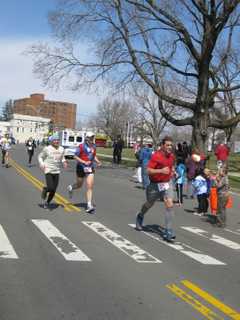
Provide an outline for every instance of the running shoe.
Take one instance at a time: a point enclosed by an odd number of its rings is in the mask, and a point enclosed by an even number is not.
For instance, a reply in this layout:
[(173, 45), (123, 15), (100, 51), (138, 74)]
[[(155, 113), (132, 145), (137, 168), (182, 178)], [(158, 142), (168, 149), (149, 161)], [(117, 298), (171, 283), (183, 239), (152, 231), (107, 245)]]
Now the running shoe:
[(172, 229), (165, 229), (163, 236), (163, 239), (167, 241), (168, 242), (173, 242), (173, 241), (176, 237), (173, 233)]
[(92, 206), (87, 206), (86, 212), (89, 213), (94, 213), (95, 211), (95, 210), (94, 206), (90, 205)]
[(72, 199), (73, 195), (73, 190), (72, 185), (68, 185), (67, 189), (69, 198)]
[(49, 209), (49, 204), (46, 202), (44, 202), (43, 207), (43, 209)]
[(41, 195), (42, 200), (45, 200), (47, 196), (47, 188), (45, 187), (43, 187)]
[(142, 227), (144, 218), (142, 214), (140, 213), (138, 213), (136, 217), (136, 230), (141, 231), (142, 231), (143, 228)]

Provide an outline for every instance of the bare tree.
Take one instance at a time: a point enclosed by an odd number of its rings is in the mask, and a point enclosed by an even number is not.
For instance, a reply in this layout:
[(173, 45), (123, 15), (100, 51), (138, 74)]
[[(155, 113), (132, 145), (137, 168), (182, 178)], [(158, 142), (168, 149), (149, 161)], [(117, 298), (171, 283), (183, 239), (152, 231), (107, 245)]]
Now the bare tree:
[[(63, 45), (59, 48), (51, 50), (48, 45), (41, 44), (32, 47), (31, 52), (36, 58), (34, 71), (47, 83), (59, 84), (62, 79), (74, 72), (76, 78), (75, 89), (87, 84), (107, 80), (118, 88), (123, 88), (130, 83), (140, 80), (145, 82), (158, 97), (159, 110), (166, 120), (177, 126), (192, 126), (192, 143), (205, 150), (209, 127), (221, 129), (232, 128), (240, 119), (240, 112), (232, 116), (228, 114), (223, 121), (215, 117), (216, 109), (215, 100), (218, 94), (240, 90), (239, 77), (234, 78), (228, 86), (222, 86), (220, 69), (229, 52), (238, 48), (237, 33), (240, 20), (239, 0), (170, 0), (166, 1), (150, 0), (59, 0), (59, 7), (50, 16), (50, 21), (56, 36)], [(91, 51), (84, 58), (80, 58), (76, 49), (80, 38), (92, 46)], [(234, 64), (229, 60), (227, 66), (230, 74), (235, 74), (239, 72), (239, 60)], [(177, 118), (167, 111), (166, 105), (171, 105), (180, 112)], [(169, 86), (169, 82), (182, 90), (182, 95), (178, 95)], [(215, 53), (221, 46), (221, 56)]]
[[(159, 111), (158, 106), (158, 98), (148, 87), (144, 86), (139, 86), (133, 85), (132, 88), (133, 94), (133, 98), (135, 101), (137, 108), (138, 121), (134, 125), (135, 129), (140, 132), (140, 136), (144, 138), (144, 137), (151, 138), (155, 147), (159, 144), (160, 136), (167, 124), (167, 120), (163, 117)], [(169, 107), (169, 113), (174, 110), (171, 104)]]
[(96, 114), (92, 116), (90, 121), (92, 125), (100, 129), (108, 136), (113, 140), (120, 135), (124, 138), (128, 122), (132, 122), (135, 117), (136, 112), (132, 105), (129, 102), (115, 99), (114, 100), (107, 96), (102, 102), (98, 104)]

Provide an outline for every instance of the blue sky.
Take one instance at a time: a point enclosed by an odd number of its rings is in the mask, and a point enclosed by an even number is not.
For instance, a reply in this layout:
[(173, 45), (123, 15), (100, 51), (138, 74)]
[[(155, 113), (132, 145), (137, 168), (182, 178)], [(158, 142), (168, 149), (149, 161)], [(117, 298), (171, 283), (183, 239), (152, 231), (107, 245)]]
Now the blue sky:
[(47, 41), (51, 43), (51, 31), (48, 22), (48, 12), (56, 7), (57, 0), (2, 0), (0, 6), (0, 112), (5, 103), (9, 99), (16, 99), (24, 97), (28, 97), (31, 93), (44, 93), (47, 100), (59, 100), (76, 103), (78, 106), (77, 114), (81, 121), (88, 118), (90, 114), (95, 113), (97, 105), (101, 99), (99, 96), (85, 92), (76, 93), (63, 88), (58, 91), (51, 90), (42, 86), (41, 81), (34, 76), (32, 72), (33, 64), (31, 58), (23, 55), (23, 52), (31, 45), (40, 41), (46, 42)]
[(23, 38), (48, 35), (50, 30), (48, 24), (47, 17), (48, 11), (53, 9), (55, 5), (55, 0), (6, 0), (8, 1), (2, 0), (0, 8), (0, 26), (1, 24), (0, 33), (0, 37), (11, 38), (17, 38), (15, 37)]

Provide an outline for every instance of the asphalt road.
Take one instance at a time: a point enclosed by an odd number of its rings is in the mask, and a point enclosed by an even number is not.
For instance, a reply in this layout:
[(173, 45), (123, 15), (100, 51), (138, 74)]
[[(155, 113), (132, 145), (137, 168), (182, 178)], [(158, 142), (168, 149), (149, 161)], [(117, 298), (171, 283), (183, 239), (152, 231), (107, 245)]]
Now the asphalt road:
[(135, 223), (135, 216), (145, 198), (144, 192), (132, 180), (133, 171), (125, 168), (112, 167), (109, 163), (97, 170), (95, 183), (94, 198), (96, 205), (96, 214), (87, 214), (84, 209), (84, 190), (75, 192), (70, 204), (65, 187), (75, 179), (74, 161), (69, 161), (69, 168), (62, 173), (55, 206), (50, 211), (42, 209), (40, 205), (40, 191), (44, 178), (38, 167), (35, 154), (32, 167), (27, 167), (27, 155), (23, 146), (15, 146), (11, 153), (14, 161), (9, 169), (0, 166), (0, 320), (109, 320), (145, 320), (240, 319), (240, 277), (239, 273), (240, 257), (240, 230), (239, 197), (234, 194), (234, 207), (228, 210), (228, 224), (225, 230), (217, 228), (191, 212), (196, 204), (191, 200), (185, 200), (183, 208), (176, 207), (175, 225), (177, 238), (174, 245), (163, 242), (158, 228), (163, 222), (163, 205), (158, 201), (145, 218), (146, 232), (138, 232), (130, 225)]

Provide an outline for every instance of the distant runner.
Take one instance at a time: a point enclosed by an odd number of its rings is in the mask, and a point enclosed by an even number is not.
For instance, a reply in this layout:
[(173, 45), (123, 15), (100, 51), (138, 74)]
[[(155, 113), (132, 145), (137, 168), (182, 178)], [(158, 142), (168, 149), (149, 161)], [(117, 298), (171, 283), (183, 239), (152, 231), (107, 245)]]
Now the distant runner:
[(26, 146), (27, 151), (28, 155), (28, 165), (31, 166), (32, 158), (34, 154), (34, 151), (36, 147), (36, 144), (32, 137), (30, 137), (26, 142), (25, 146)]
[(11, 148), (11, 144), (10, 139), (9, 140), (7, 133), (0, 141), (2, 152), (2, 165), (6, 167), (7, 169), (9, 166), (9, 152)]

